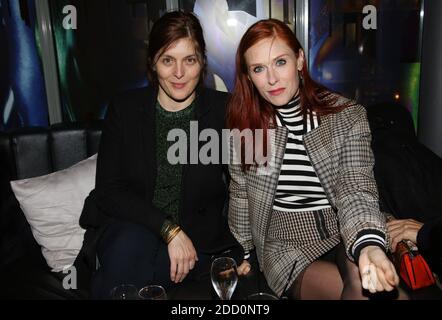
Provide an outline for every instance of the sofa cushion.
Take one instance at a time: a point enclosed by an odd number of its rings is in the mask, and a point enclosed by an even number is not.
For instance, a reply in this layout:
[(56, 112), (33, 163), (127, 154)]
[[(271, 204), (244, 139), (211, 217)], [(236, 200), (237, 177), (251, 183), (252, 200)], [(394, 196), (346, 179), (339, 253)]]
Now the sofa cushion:
[(43, 255), (54, 272), (58, 272), (73, 265), (82, 245), (85, 230), (79, 226), (79, 218), (84, 204), (84, 200), (94, 187), (95, 183), (96, 155), (78, 163), (70, 168), (43, 176), (11, 182), (11, 186), (23, 212), (30, 226), (37, 243), (41, 245)]

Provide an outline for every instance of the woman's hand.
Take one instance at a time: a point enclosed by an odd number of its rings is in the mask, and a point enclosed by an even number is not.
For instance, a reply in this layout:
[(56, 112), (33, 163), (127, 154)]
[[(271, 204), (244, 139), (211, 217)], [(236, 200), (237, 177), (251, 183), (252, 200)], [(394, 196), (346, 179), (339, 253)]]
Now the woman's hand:
[(168, 251), (171, 265), (170, 266), (170, 276), (172, 281), (176, 283), (182, 282), (188, 274), (190, 270), (194, 269), (195, 264), (198, 259), (195, 249), (192, 242), (185, 233), (181, 230), (170, 242), (168, 245)]
[(243, 261), (239, 267), (237, 268), (237, 272), (239, 276), (246, 275), (251, 271), (251, 267), (250, 263), (246, 260), (243, 260)]
[(361, 253), (359, 259), (359, 271), (361, 276), (363, 288), (373, 293), (385, 291), (392, 291), (399, 283), (399, 279), (394, 266), (380, 247), (376, 246), (367, 246), (361, 250)]
[(391, 251), (394, 252), (396, 251), (396, 247), (399, 242), (403, 240), (409, 240), (416, 244), (417, 242), (417, 234), (424, 224), (419, 222), (412, 219), (402, 219), (400, 220), (393, 220), (387, 223), (388, 232), (389, 232), (391, 240)]

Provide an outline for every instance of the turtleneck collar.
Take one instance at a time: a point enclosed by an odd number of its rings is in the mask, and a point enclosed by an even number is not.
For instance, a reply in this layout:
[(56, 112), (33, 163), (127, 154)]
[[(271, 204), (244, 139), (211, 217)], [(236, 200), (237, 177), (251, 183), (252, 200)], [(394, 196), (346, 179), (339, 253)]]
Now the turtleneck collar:
[(298, 92), (287, 104), (280, 106), (279, 106), (275, 108), (279, 111), (282, 111), (290, 109), (292, 109), (295, 107), (300, 105), (300, 96)]

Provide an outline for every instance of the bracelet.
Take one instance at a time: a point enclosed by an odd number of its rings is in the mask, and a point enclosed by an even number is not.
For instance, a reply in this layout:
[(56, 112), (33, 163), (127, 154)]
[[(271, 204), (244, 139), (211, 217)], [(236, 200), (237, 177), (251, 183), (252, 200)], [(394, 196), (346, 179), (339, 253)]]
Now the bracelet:
[(161, 229), (160, 234), (164, 241), (165, 242), (167, 243), (168, 241), (170, 232), (174, 230), (174, 229), (179, 226), (174, 222), (168, 219), (166, 219)]
[(166, 243), (169, 244), (181, 230), (182, 229), (178, 226), (176, 226), (168, 232), (167, 236)]

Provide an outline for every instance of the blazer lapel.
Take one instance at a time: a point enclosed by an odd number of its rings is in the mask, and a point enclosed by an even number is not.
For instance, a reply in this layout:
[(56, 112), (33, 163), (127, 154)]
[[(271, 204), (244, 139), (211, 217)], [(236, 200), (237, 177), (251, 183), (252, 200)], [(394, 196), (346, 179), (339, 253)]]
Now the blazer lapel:
[(207, 117), (209, 114), (213, 104), (209, 99), (209, 98), (206, 91), (205, 91), (203, 87), (199, 86), (196, 90), (196, 95), (194, 103), (195, 103), (195, 110), (194, 115), (192, 119), (194, 121), (198, 121), (198, 127), (201, 128), (205, 127), (205, 126), (207, 122)]
[(317, 163), (329, 157), (329, 152), (326, 150), (329, 150), (332, 143), (332, 136), (330, 133), (334, 131), (331, 128), (331, 122), (330, 115), (326, 115), (321, 118), (321, 123), (318, 127), (306, 134), (305, 134), (303, 138), (305, 147), (312, 163)]
[(332, 156), (333, 150), (336, 146), (337, 142), (333, 134), (331, 134), (337, 130), (333, 130), (336, 125), (333, 114), (321, 117), (321, 124), (315, 129), (304, 135), (304, 145), (312, 165), (315, 171), (331, 205), (335, 207), (333, 184), (333, 178), (335, 173), (336, 173), (332, 162), (334, 158)]
[(280, 172), (285, 152), (288, 134), (288, 129), (285, 127), (277, 127), (270, 131), (271, 145), (272, 148), (271, 153), (272, 158), (271, 158), (269, 167), (260, 167), (252, 166), (250, 173), (250, 182), (259, 191), (255, 194), (260, 198), (255, 202), (260, 204), (260, 210), (257, 211), (257, 215), (250, 218), (254, 220), (253, 224), (257, 226), (256, 233), (258, 233), (259, 244), (257, 244), (258, 250), (258, 254), (262, 255), (264, 251), (266, 236), (273, 208), (273, 204), (279, 179)]
[(155, 116), (155, 107), (157, 96), (157, 91), (149, 86), (142, 96), (142, 101), (139, 102), (140, 108), (139, 127), (142, 140), (142, 147), (143, 157), (147, 166), (146, 186), (148, 186), (147, 190), (153, 190), (157, 173), (156, 152)]

